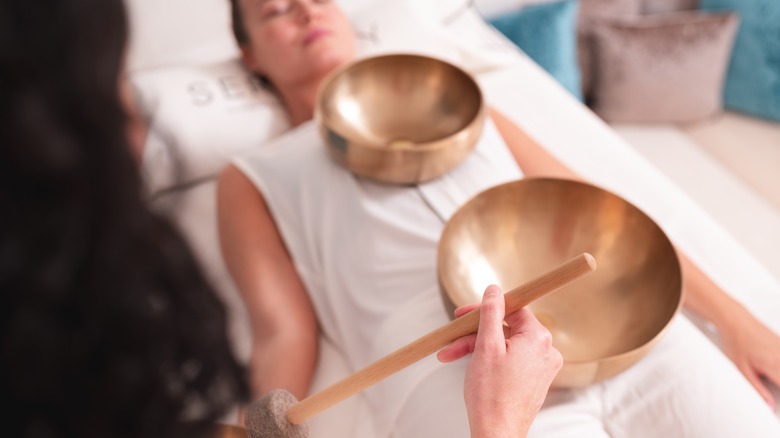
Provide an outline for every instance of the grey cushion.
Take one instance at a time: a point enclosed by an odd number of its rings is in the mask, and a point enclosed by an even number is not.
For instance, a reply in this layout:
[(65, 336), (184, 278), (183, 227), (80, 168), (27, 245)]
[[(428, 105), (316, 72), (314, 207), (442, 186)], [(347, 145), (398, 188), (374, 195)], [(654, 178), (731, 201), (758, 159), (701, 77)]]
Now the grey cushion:
[(582, 90), (584, 98), (587, 102), (591, 95), (593, 71), (592, 49), (593, 29), (597, 22), (607, 19), (630, 18), (641, 14), (643, 2), (649, 0), (580, 0), (578, 19), (578, 57), (580, 65)]
[(695, 121), (718, 113), (722, 108), (722, 95), (726, 71), (738, 25), (736, 14), (711, 14), (696, 12), (684, 12), (643, 17), (630, 20), (613, 20), (600, 22), (594, 29), (595, 78), (592, 107), (607, 122), (640, 122), (667, 123)]
[(694, 10), (698, 8), (698, 0), (643, 0), (642, 12), (646, 14), (667, 13), (671, 12), (688, 11)]
[(593, 23), (604, 19), (615, 18), (622, 18), (637, 15), (641, 12), (644, 0), (580, 0), (580, 9), (579, 22), (580, 30), (587, 32), (591, 29)]

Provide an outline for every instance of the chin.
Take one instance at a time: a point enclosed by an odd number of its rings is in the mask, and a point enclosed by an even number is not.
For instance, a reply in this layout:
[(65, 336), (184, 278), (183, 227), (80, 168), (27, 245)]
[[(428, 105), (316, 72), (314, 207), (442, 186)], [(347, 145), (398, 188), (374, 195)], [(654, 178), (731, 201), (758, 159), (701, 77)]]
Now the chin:
[(320, 57), (316, 60), (316, 70), (324, 74), (327, 74), (336, 69), (350, 62), (354, 59), (354, 53), (352, 52), (347, 53), (343, 52), (336, 53), (330, 53)]

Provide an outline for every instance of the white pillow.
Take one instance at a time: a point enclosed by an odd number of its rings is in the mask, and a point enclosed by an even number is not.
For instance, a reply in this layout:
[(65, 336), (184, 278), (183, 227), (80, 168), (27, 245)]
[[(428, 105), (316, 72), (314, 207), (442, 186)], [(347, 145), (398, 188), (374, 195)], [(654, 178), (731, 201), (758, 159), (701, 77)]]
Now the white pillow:
[(366, 57), (390, 53), (412, 53), (436, 57), (457, 64), (460, 60), (456, 46), (442, 34), (436, 30), (439, 25), (438, 17), (430, 12), (429, 5), (418, 0), (397, 0), (393, 1), (375, 1), (349, 15), (358, 43), (358, 58)]
[[(143, 159), (144, 178), (150, 194), (192, 184), (198, 181), (215, 177), (227, 163), (230, 157), (252, 147), (257, 147), (287, 130), (289, 126), (283, 107), (274, 94), (261, 85), (237, 58), (214, 63), (141, 70), (131, 75), (141, 109), (150, 127)], [(427, 2), (412, 0), (383, 1), (379, 0), (352, 0), (350, 18), (358, 39), (358, 58), (387, 53), (415, 53), (441, 58), (475, 74), (516, 61), (517, 50), (483, 21), (472, 7), (463, 8), (462, 0), (438, 0)]]
[(229, 0), (125, 0), (130, 29), (129, 48), (127, 63), (128, 71), (135, 72), (144, 69), (207, 63), (225, 60), (234, 57), (238, 54), (238, 48), (232, 36), (230, 26)]
[[(517, 63), (518, 55), (522, 53), (514, 44), (486, 22), (471, 0), (398, 0), (391, 2), (376, 2), (350, 16), (359, 41), (360, 56), (367, 56), (391, 52), (412, 52), (439, 58), (459, 66), (471, 74), (476, 75)], [(524, 0), (537, 2), (551, 0)]]
[[(128, 71), (135, 72), (146, 69), (175, 66), (206, 64), (234, 58), (240, 53), (232, 33), (230, 5), (230, 0), (125, 0), (130, 26), (129, 53), (127, 63)], [(377, 0), (336, 0), (342, 8), (349, 16)]]
[[(230, 157), (252, 147), (257, 147), (287, 130), (289, 126), (284, 109), (273, 93), (262, 87), (237, 58), (228, 61), (199, 65), (190, 65), (142, 70), (131, 75), (141, 109), (151, 127), (146, 141), (142, 167), (148, 192), (153, 195), (161, 191), (192, 184), (200, 180), (212, 178), (226, 165)], [(372, 1), (361, 7), (353, 5), (357, 10), (350, 15), (358, 40), (358, 57), (396, 52), (417, 53), (437, 57), (456, 64), (462, 63), (458, 45), (438, 29), (439, 23), (413, 0), (392, 1)]]
[(186, 66), (144, 71), (132, 75), (138, 103), (149, 124), (149, 134), (145, 146), (142, 168), (147, 189), (151, 194), (215, 176), (226, 164), (230, 156), (263, 143), (288, 130), (288, 121), (282, 105), (270, 91), (266, 90), (238, 60), (234, 60), (201, 66)]
[[(538, 4), (555, 2), (561, 0), (472, 0), (475, 6), (484, 17), (492, 17), (507, 12), (519, 9), (524, 6)], [(656, 0), (648, 0), (651, 1), (658, 1)]]
[(425, 21), (437, 24), (431, 28), (444, 40), (449, 42), (458, 52), (460, 67), (474, 75), (477, 75), (512, 65), (517, 64), (519, 56), (525, 56), (519, 48), (488, 23), (484, 19), (479, 10), (473, 5), (463, 6), (453, 9), (450, 3), (454, 0), (438, 0), (428, 3), (421, 3), (429, 6), (432, 11), (427, 11), (428, 17)]

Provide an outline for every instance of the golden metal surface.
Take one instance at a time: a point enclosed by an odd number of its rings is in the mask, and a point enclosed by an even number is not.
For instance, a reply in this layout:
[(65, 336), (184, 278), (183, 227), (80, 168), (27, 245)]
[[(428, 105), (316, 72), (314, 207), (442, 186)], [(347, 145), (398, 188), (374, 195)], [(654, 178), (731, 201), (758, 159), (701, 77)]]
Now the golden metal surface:
[(438, 249), (438, 276), (449, 306), (479, 302), (486, 285), (497, 284), (506, 291), (583, 252), (591, 253), (599, 263), (597, 271), (528, 306), (553, 335), (553, 341), (564, 357), (564, 366), (552, 386), (559, 387), (581, 387), (614, 375), (628, 368), (643, 356), (661, 336), (682, 303), (682, 282), (680, 266), (673, 246), (659, 227), (647, 216), (631, 204), (606, 191), (584, 183), (557, 179), (525, 179), (501, 185), (482, 192), (459, 209), (446, 225)]
[(482, 94), (475, 80), (461, 69), (443, 61), (423, 56), (398, 54), (374, 57), (355, 62), (331, 74), (325, 81), (319, 93), (315, 110), (315, 120), (331, 155), (337, 161), (358, 175), (381, 182), (403, 184), (414, 184), (435, 178), (447, 172), (462, 162), (473, 149), (482, 131), (485, 113)]

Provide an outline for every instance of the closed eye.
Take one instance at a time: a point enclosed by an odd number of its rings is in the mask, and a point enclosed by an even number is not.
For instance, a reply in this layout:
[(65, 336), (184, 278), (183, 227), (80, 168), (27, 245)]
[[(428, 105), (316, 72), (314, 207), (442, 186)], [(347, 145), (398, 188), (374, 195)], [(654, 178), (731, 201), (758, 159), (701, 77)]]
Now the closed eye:
[(283, 15), (287, 13), (291, 10), (291, 1), (287, 0), (271, 0), (263, 3), (261, 7), (260, 15), (263, 20), (269, 20)]

